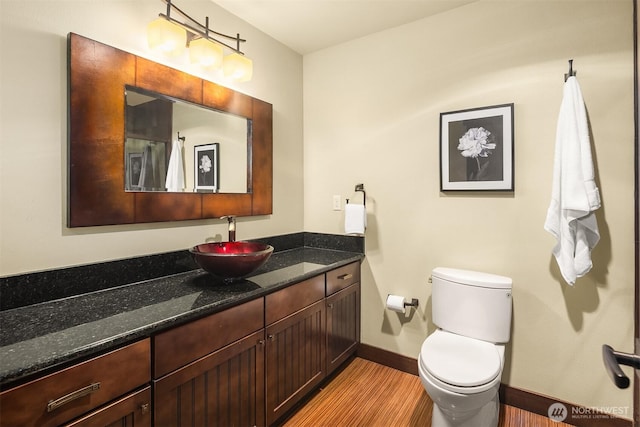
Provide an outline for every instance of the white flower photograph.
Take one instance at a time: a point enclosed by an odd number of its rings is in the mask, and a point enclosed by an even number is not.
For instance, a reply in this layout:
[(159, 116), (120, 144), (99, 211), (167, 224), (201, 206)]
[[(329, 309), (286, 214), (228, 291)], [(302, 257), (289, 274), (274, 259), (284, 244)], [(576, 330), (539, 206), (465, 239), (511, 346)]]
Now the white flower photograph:
[(217, 192), (219, 188), (219, 143), (212, 143), (214, 144), (198, 145), (194, 147), (195, 157), (195, 190), (199, 192)]
[(513, 103), (495, 106), (478, 108), (441, 113), (440, 122), (440, 165), (441, 191), (458, 190), (466, 191), (479, 190), (513, 191)]

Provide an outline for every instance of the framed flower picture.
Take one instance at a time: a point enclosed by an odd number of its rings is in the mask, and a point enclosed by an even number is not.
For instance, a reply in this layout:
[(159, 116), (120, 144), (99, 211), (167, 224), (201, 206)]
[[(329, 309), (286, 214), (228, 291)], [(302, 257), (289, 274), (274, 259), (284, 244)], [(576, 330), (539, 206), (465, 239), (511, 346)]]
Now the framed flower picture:
[(219, 143), (211, 143), (213, 144), (198, 145), (194, 147), (195, 163), (194, 171), (195, 191), (200, 192), (217, 192), (219, 189)]
[(514, 104), (499, 105), (441, 113), (440, 118), (440, 191), (468, 191), (473, 190), (514, 191), (514, 136), (513, 124)]
[(132, 153), (128, 153), (126, 169), (127, 175), (126, 186), (126, 190), (140, 191), (141, 187), (139, 182), (142, 169), (143, 153), (137, 152)]

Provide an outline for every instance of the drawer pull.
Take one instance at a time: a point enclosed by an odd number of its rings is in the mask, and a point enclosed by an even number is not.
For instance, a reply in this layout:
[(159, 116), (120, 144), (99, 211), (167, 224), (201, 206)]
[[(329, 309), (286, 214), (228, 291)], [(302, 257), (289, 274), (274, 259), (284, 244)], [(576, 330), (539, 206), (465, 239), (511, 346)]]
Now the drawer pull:
[(101, 383), (97, 382), (70, 393), (66, 395), (55, 400), (49, 401), (47, 408), (47, 412), (51, 412), (64, 405), (72, 401), (88, 395), (100, 389)]
[(349, 273), (348, 273), (338, 276), (338, 279), (341, 280), (348, 280), (354, 277), (353, 276), (353, 275)]

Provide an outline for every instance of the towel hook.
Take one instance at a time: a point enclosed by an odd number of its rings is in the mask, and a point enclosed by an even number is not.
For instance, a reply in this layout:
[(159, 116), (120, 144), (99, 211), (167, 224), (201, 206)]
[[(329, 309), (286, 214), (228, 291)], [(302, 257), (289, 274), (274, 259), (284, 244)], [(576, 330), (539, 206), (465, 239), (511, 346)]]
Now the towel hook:
[(576, 73), (573, 69), (573, 59), (569, 59), (571, 60), (568, 60), (569, 64), (569, 68), (568, 73), (564, 75), (564, 81), (566, 82), (569, 77), (577, 75), (576, 74)]
[(186, 137), (182, 136), (181, 138), (180, 133), (178, 130), (177, 134), (178, 136), (178, 140), (184, 143), (186, 139)]

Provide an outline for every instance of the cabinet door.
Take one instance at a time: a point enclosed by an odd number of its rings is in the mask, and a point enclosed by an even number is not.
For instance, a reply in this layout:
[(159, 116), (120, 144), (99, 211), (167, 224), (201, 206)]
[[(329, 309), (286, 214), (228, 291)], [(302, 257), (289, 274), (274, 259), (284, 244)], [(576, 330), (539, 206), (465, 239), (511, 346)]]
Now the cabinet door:
[(133, 427), (151, 427), (151, 412), (150, 408), (151, 400), (151, 388), (147, 387), (139, 391), (124, 397), (80, 419), (66, 425), (66, 427), (116, 427), (120, 426)]
[(154, 382), (154, 425), (175, 427), (186, 426), (247, 426), (264, 425), (264, 330), (259, 331), (202, 358)]
[(325, 363), (325, 301), (321, 300), (267, 327), (266, 362), (266, 380), (267, 424), (270, 425), (290, 409), (303, 397), (320, 383), (324, 377)]
[(346, 360), (356, 351), (360, 338), (360, 284), (356, 283), (332, 295), (326, 299), (327, 309), (327, 374), (331, 373), (336, 368)]

